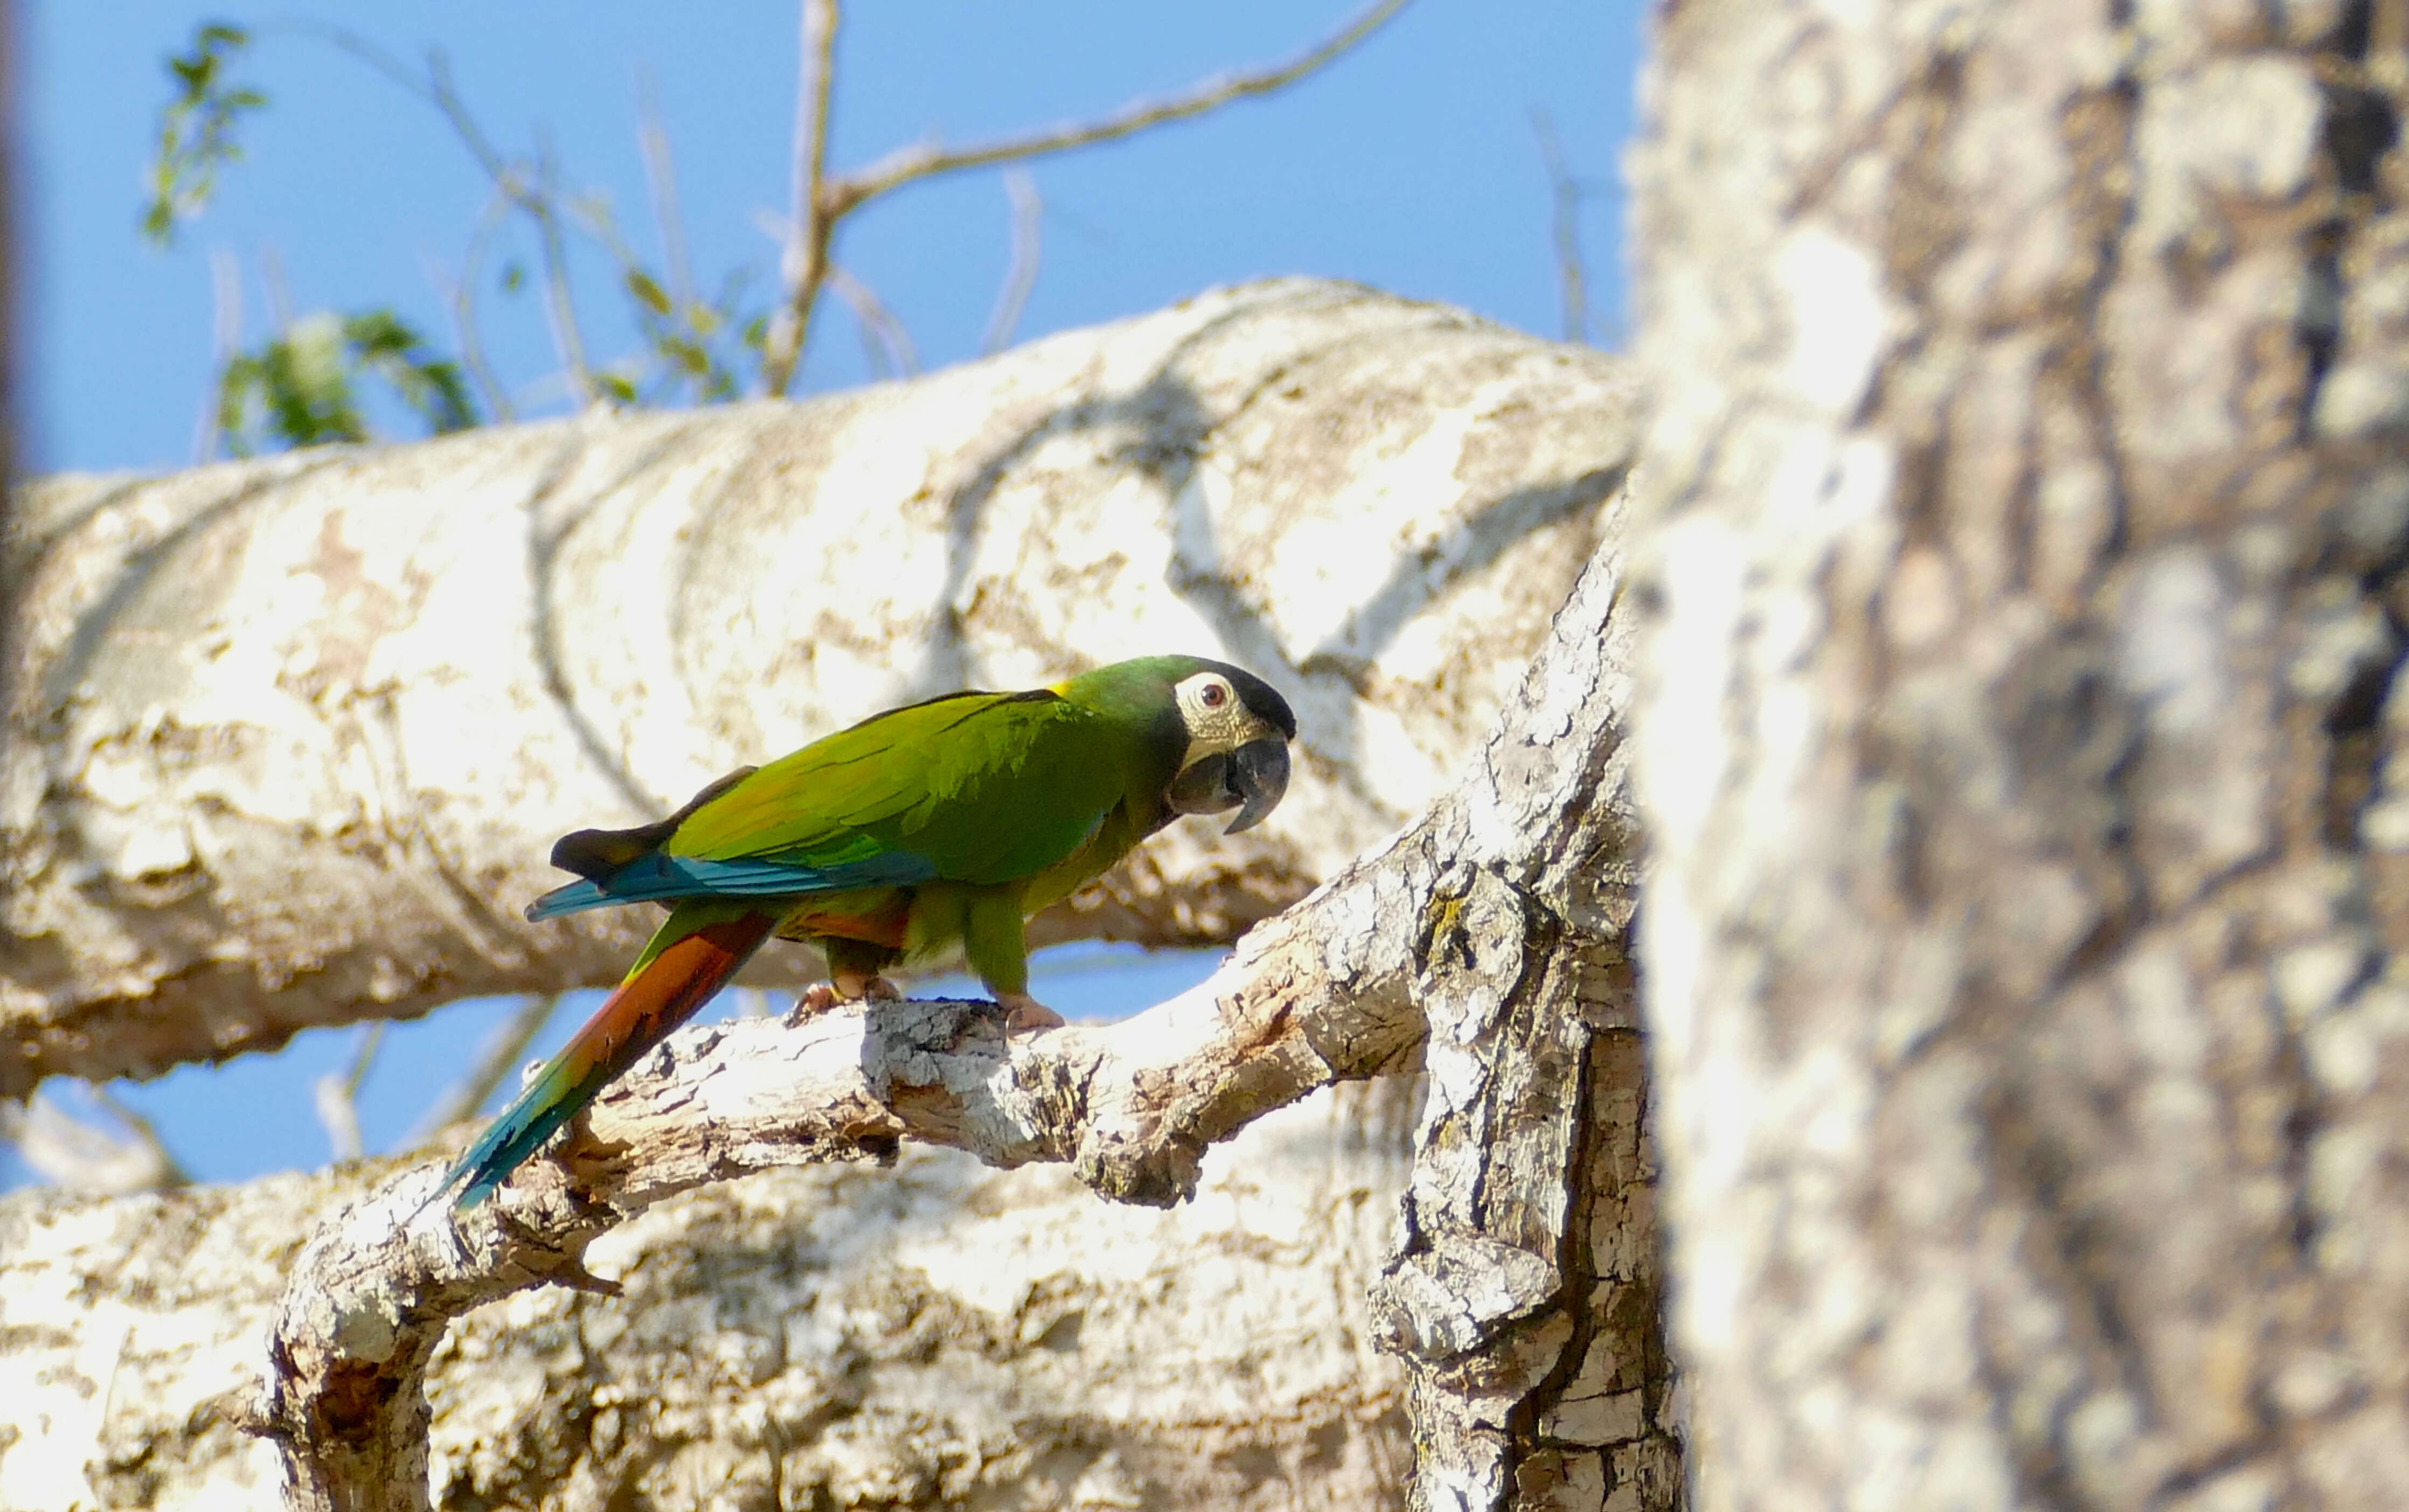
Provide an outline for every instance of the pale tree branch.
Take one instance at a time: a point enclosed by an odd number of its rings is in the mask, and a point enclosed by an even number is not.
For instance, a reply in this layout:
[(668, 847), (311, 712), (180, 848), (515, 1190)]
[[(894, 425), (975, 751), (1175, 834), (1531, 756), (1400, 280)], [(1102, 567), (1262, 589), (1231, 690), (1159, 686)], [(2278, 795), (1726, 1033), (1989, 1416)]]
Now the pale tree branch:
[[(1618, 364), (1355, 288), (1286, 281), (1220, 292), (1108, 330), (1065, 333), (974, 366), (820, 403), (495, 429), (430, 447), (290, 455), (157, 481), (57, 479), (21, 491), (22, 690), (7, 713), (12, 776), (0, 789), (0, 848), (15, 858), (0, 914), (0, 1093), (19, 1096), (52, 1073), (102, 1081), (281, 1044), (301, 1030), (411, 1015), (464, 997), (557, 991), (617, 979), (649, 924), (635, 909), (529, 926), (519, 907), (555, 880), (542, 857), (562, 830), (656, 818), (710, 777), (894, 704), (977, 680), (1031, 686), (1141, 648), (1215, 651), (1273, 677), (1300, 709), (1302, 756), (1288, 802), (1268, 826), (1225, 842), (1178, 828), (1036, 930), (1165, 944), (1219, 943), (1296, 898), (1420, 810), (1470, 755), (1597, 533), (1637, 406)], [(309, 647), (308, 698), (266, 686), (256, 667)], [(803, 952), (765, 951), (752, 986), (811, 980)], [(1241, 503), (1271, 477), (1290, 479), (1277, 517), (1242, 525)], [(1443, 374), (1425, 394), (1393, 396), (1397, 363)], [(1319, 566), (1329, 540), (1364, 542), (1343, 578)], [(840, 652), (829, 625), (878, 626), (878, 643)], [(1433, 423), (1478, 396), (1491, 416), (1476, 428)], [(317, 586), (261, 603), (252, 584), (291, 576)], [(1284, 373), (1305, 387), (1269, 409), (1248, 398)], [(147, 630), (160, 626), (225, 625), (224, 637)], [(1190, 479), (1241, 480), (1235, 499)]]
[(782, 261), (783, 302), (772, 320), (762, 363), (763, 390), (773, 396), (786, 394), (807, 338), (812, 308), (828, 278), (834, 235), (843, 219), (866, 202), (905, 184), (952, 172), (1018, 162), (1119, 139), (1212, 111), (1232, 102), (1277, 91), (1314, 73), (1366, 39), (1404, 8), (1409, 0), (1377, 0), (1327, 37), (1278, 65), (1214, 76), (1176, 96), (1133, 102), (1102, 120), (1066, 123), (1012, 137), (951, 149), (932, 141), (897, 150), (858, 170), (830, 176), (825, 164), (838, 0), (803, 0), (801, 66), (795, 136), (792, 206)]
[(838, 0), (801, 0), (798, 94), (792, 149), (790, 208), (781, 263), (783, 299), (768, 325), (762, 358), (762, 386), (770, 396), (785, 396), (808, 339), (810, 316), (826, 278), (835, 226), (844, 210), (829, 203), (826, 180), (834, 46), (840, 20)]
[(1326, 38), (1286, 62), (1267, 67), (1213, 76), (1180, 94), (1162, 99), (1135, 101), (1102, 120), (1062, 124), (1013, 137), (952, 149), (930, 142), (896, 151), (860, 169), (844, 175), (828, 186), (828, 194), (843, 210), (906, 183), (950, 172), (1021, 161), (1118, 139), (1161, 125), (1190, 119), (1238, 100), (1275, 92), (1311, 75), (1367, 38), (1404, 8), (1409, 0), (1377, 0)]
[[(544, 1281), (609, 1292), (582, 1259), (592, 1239), (650, 1205), (696, 1187), (781, 1165), (891, 1157), (904, 1139), (955, 1146), (1000, 1167), (1062, 1162), (1103, 1198), (1167, 1206), (1194, 1193), (1207, 1147), (1329, 1083), (1415, 1070), (1427, 1043), (1432, 1089), (1406, 1212), (1406, 1239), (1373, 1299), (1379, 1334), (1414, 1370), (1420, 1505), (1492, 1505), (1517, 1482), (1635, 1485), (1649, 1507), (1669, 1506), (1680, 1481), (1657, 1314), (1633, 979), (1621, 953), (1638, 875), (1622, 755), (1628, 637), (1615, 617), (1623, 554), (1610, 544), (1593, 560), (1474, 771), (1412, 827), (1246, 938), (1213, 978), (1130, 1021), (1007, 1041), (991, 1003), (885, 1002), (784, 1026), (757, 1019), (685, 1030), (614, 1086), (484, 1207), (451, 1215), (436, 1164), (404, 1173), (322, 1228), (299, 1258), (270, 1334), (270, 1368), (248, 1421), (287, 1452), (296, 1507), (414, 1511), (426, 1505), (426, 1367), (452, 1318)], [(1502, 1429), (1507, 1410), (1551, 1425), (1547, 1448)]]
[(1025, 168), (1008, 167), (1003, 177), (1011, 209), (1010, 259), (1006, 274), (982, 339), (982, 355), (992, 355), (1009, 346), (1034, 286), (1040, 266), (1043, 204), (1032, 177)]

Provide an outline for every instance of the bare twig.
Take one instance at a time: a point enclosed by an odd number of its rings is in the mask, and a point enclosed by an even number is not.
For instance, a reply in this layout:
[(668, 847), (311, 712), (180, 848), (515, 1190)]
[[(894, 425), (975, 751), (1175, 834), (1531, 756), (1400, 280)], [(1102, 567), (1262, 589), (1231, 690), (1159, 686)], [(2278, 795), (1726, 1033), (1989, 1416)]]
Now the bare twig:
[(403, 1144), (407, 1149), (416, 1147), (444, 1129), (474, 1115), (511, 1073), (520, 1065), (531, 1042), (558, 1007), (559, 995), (531, 995), (524, 999), (514, 1013), (488, 1036), (474, 1064), (423, 1113)]
[(339, 1162), (357, 1159), (364, 1153), (356, 1109), (357, 1095), (380, 1048), (386, 1023), (381, 1020), (364, 1027), (353, 1061), (345, 1073), (326, 1073), (313, 1083), (313, 1102), (318, 1117), (327, 1132), (334, 1160)]
[(260, 277), (272, 329), (281, 337), (289, 332), (294, 321), (294, 313), (287, 281), (280, 252), (271, 244), (263, 246), (258, 253)]
[(282, 22), (287, 29), (321, 36), (440, 112), (497, 189), (535, 223), (544, 272), (549, 325), (571, 389), (582, 404), (594, 404), (601, 396), (586, 357), (569, 279), (565, 243), (561, 231), (555, 166), (548, 140), (540, 137), (534, 175), (505, 158), (483, 133), (453, 81), (447, 55), (441, 50), (429, 50), (424, 78), (367, 38), (343, 27), (305, 20)]
[(669, 292), (681, 310), (691, 309), (695, 302), (694, 285), (682, 224), (673, 160), (668, 137), (661, 123), (649, 76), (640, 74), (638, 105), (640, 149), (645, 164), (647, 183), (663, 256)]
[(868, 285), (839, 265), (830, 265), (827, 272), (828, 287), (846, 302), (860, 325), (866, 356), (874, 373), (881, 377), (916, 375), (920, 369), (916, 348), (905, 327)]
[(1570, 173), (1551, 116), (1542, 107), (1532, 109), (1533, 125), (1551, 189), (1553, 237), (1562, 296), (1564, 340), (1586, 344), (1589, 338), (1585, 266), (1579, 237), (1579, 215), (1588, 187)]
[(1198, 116), (1239, 99), (1277, 91), (1315, 72), (1363, 41), (1400, 12), (1409, 0), (1377, 0), (1330, 36), (1285, 63), (1268, 67), (1212, 77), (1181, 94), (1160, 100), (1138, 100), (1100, 121), (1064, 124), (1019, 137), (950, 150), (930, 142), (897, 151), (828, 185), (828, 193), (839, 214), (868, 198), (912, 181), (951, 172), (1032, 158), (1124, 137), (1153, 127)]
[(558, 353), (573, 390), (587, 406), (599, 402), (602, 396), (588, 364), (570, 291), (565, 242), (558, 221), (556, 163), (547, 135), (539, 141), (537, 189), (519, 197), (522, 205), (529, 208), (537, 225), (544, 272), (548, 316)]
[(92, 1098), (123, 1130), (115, 1133), (73, 1116), (42, 1094), (24, 1102), (0, 1102), (0, 1138), (13, 1144), (27, 1165), (54, 1185), (79, 1192), (122, 1194), (185, 1186), (190, 1180), (150, 1122), (94, 1086), (88, 1088)]
[(514, 203), (498, 185), (490, 195), (464, 253), (461, 270), (449, 301), (463, 367), (477, 384), (495, 421), (506, 424), (516, 417), (509, 395), (484, 357), (475, 307), (476, 289), (491, 242)]
[(1009, 266), (982, 340), (982, 355), (993, 355), (1009, 345), (1033, 289), (1040, 263), (1043, 203), (1030, 172), (1017, 166), (1006, 169), (1003, 177), (1012, 213)]
[(218, 246), (209, 252), (212, 296), (212, 381), (205, 395), (195, 425), (193, 461), (197, 466), (215, 457), (221, 439), (222, 403), (219, 390), (228, 367), (239, 350), (242, 321), (242, 294), (239, 264), (233, 252)]
[(785, 396), (807, 341), (811, 312), (826, 278), (835, 225), (845, 210), (830, 203), (826, 179), (834, 45), (840, 20), (838, 0), (801, 0), (800, 60), (789, 214), (781, 263), (783, 300), (771, 320), (764, 345), (761, 370), (763, 389), (772, 396)]
[(1277, 91), (1321, 68), (1365, 39), (1405, 7), (1409, 0), (1376, 0), (1330, 36), (1279, 65), (1215, 76), (1180, 94), (1164, 99), (1136, 101), (1103, 120), (1065, 124), (1014, 137), (949, 150), (932, 141), (896, 151), (856, 171), (831, 177), (826, 169), (829, 104), (838, 0), (802, 0), (802, 65), (795, 136), (792, 208), (782, 257), (783, 300), (772, 322), (762, 361), (763, 388), (773, 396), (786, 393), (807, 338), (812, 308), (828, 277), (834, 233), (844, 217), (868, 200), (907, 183), (951, 172), (1026, 160), (1129, 137), (1151, 128), (1198, 116), (1240, 99)]

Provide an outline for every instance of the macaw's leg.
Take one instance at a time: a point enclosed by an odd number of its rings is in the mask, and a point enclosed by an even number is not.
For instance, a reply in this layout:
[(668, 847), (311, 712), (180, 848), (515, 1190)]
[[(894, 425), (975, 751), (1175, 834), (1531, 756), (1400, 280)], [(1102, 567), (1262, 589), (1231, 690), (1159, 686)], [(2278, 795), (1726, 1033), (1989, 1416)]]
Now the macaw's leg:
[(1063, 1027), (1065, 1019), (1032, 998), (1027, 991), (1027, 944), (1020, 887), (980, 889), (967, 900), (962, 935), (967, 961), (1006, 1014), (1007, 1031)]
[(842, 1002), (864, 1001), (897, 1001), (902, 996), (897, 987), (883, 976), (883, 970), (896, 960), (900, 953), (887, 945), (840, 937), (821, 936), (815, 941), (829, 961), (831, 981), (811, 986), (801, 994), (790, 1021), (824, 1012)]

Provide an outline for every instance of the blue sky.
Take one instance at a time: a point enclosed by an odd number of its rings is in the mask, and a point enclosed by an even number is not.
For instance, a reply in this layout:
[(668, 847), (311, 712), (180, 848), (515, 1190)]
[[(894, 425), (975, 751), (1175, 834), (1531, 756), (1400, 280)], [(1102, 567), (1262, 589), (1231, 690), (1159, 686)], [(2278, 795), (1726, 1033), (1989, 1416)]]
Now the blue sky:
[[(733, 0), (672, 7), (621, 0), (420, 0), (410, 6), (134, 0), (29, 0), (24, 25), (29, 264), (26, 444), (36, 468), (164, 470), (189, 463), (213, 366), (213, 262), (238, 270), (245, 344), (269, 332), (269, 267), (292, 313), (391, 307), (447, 349), (454, 345), (446, 298), (488, 193), (480, 170), (433, 111), (307, 30), (310, 22), (347, 26), (406, 60), (440, 46), (485, 132), (508, 153), (548, 138), (568, 180), (603, 196), (642, 255), (658, 255), (638, 135), (640, 94), (649, 94), (671, 143), (691, 264), (706, 287), (743, 268), (766, 296), (777, 252), (762, 226), (785, 214), (798, 36), (791, 0)], [(1022, 338), (1153, 310), (1214, 284), (1289, 273), (1350, 279), (1552, 336), (1562, 330), (1549, 191), (1531, 113), (1550, 113), (1574, 172), (1594, 186), (1581, 210), (1594, 332), (1611, 343), (1623, 302), (1617, 161), (1630, 126), (1642, 8), (1627, 0), (1418, 0), (1358, 50), (1291, 91), (1139, 137), (1031, 166), (1045, 209), (1041, 269), (1018, 333)], [(930, 136), (956, 144), (1092, 114), (1229, 69), (1282, 59), (1338, 25), (1352, 6), (1284, 0), (1104, 7), (1064, 0), (891, 0), (848, 7), (837, 61), (832, 162), (844, 168)], [(836, 255), (900, 316), (928, 367), (974, 357), (1007, 262), (1008, 199), (988, 170), (911, 186), (847, 222)], [(194, 1068), (120, 1094), (152, 1116), (197, 1175), (229, 1180), (322, 1156), (306, 1082), (349, 1054), (349, 1032), (333, 1030), (223, 1069)], [(163, 252), (137, 235), (145, 169), (167, 87), (162, 61), (212, 19), (256, 30), (238, 75), (269, 94), (210, 209)], [(396, 1137), (502, 1010), (487, 1003), (446, 1011), (389, 1039), (362, 1107), (370, 1148)], [(537, 298), (500, 290), (499, 271), (527, 243), (505, 239), (480, 286), (483, 342), (526, 414), (566, 406)], [(872, 376), (850, 314), (831, 299), (820, 310), (798, 390), (845, 388)], [(631, 335), (602, 257), (571, 250), (583, 325), (599, 359), (627, 351)], [(1202, 968), (1179, 959), (1100, 972), (1088, 957), (1066, 964), (1100, 1013), (1124, 998), (1132, 1008)], [(210, 1110), (289, 1103), (291, 1116), (210, 1116)], [(0, 1155), (0, 1183), (22, 1174)]]

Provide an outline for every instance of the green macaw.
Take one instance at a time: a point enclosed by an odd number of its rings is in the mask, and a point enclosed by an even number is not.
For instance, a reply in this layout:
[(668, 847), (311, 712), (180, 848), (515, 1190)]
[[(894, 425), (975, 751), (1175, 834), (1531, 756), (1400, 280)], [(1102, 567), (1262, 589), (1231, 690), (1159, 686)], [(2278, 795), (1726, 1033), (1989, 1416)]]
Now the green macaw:
[(1198, 657), (1155, 656), (1115, 663), (1036, 691), (958, 693), (881, 713), (762, 767), (743, 769), (708, 785), (671, 817), (635, 829), (574, 831), (555, 845), (553, 864), (583, 878), (546, 894), (526, 911), (530, 921), (628, 901), (663, 901), (671, 911), (610, 999), (452, 1168), (444, 1184), (464, 1209), (481, 1201), (605, 1086), (690, 1016), (772, 936), (809, 941), (828, 956), (832, 982), (807, 994), (802, 1008), (897, 994), (880, 973), (897, 962), (958, 943), (1014, 1029), (1055, 1027), (1063, 1021), (1027, 993), (1026, 919), (1107, 870), (1179, 814), (1236, 813), (1228, 834), (1256, 826), (1284, 796), (1295, 715), (1275, 688), (1242, 669)]

